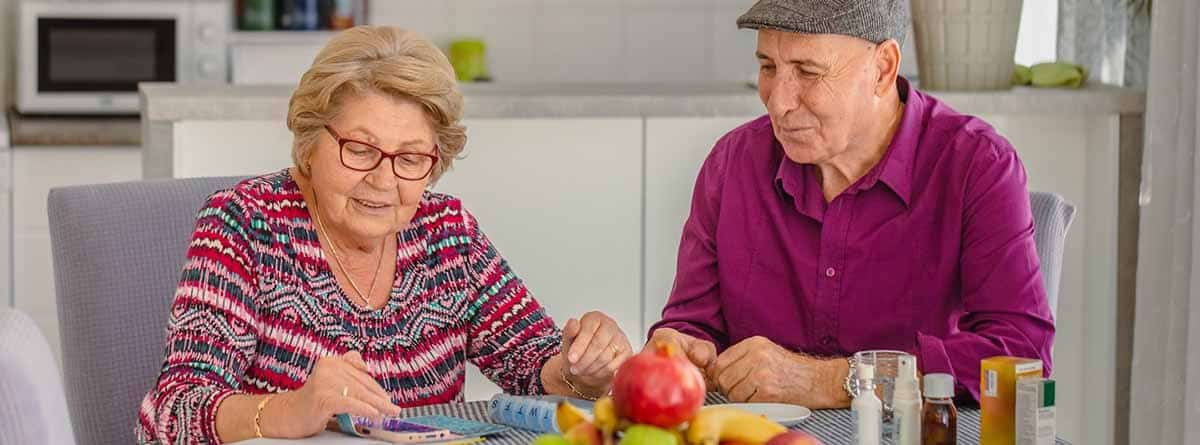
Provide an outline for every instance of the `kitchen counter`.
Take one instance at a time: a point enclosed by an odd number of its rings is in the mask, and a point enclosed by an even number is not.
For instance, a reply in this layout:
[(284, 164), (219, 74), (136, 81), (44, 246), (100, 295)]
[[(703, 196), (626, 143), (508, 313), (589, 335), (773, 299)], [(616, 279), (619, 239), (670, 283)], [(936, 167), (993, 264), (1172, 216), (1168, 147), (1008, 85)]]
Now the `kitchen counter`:
[(141, 120), (137, 117), (34, 117), (24, 116), (11, 111), (8, 115), (10, 130), (10, 142), (12, 147), (42, 146), (141, 146)]
[[(747, 84), (727, 83), (673, 84), (509, 84), (463, 84), (466, 118), (683, 117), (748, 116), (765, 113), (754, 88)], [(292, 86), (253, 86), (243, 85), (193, 86), (151, 83), (141, 85), (143, 117), (149, 121), (284, 119)], [(972, 114), (1142, 114), (1145, 105), (1144, 90), (1094, 85), (1078, 90), (1019, 88), (1007, 91), (987, 92), (935, 92), (934, 95), (962, 112)]]

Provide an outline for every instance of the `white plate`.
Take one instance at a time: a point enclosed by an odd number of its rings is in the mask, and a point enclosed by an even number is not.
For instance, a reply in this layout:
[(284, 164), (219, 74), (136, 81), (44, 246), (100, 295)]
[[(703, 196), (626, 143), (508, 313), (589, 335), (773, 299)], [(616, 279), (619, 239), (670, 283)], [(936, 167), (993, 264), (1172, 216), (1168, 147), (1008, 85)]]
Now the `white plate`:
[(729, 403), (721, 406), (727, 406), (758, 414), (762, 414), (771, 420), (784, 425), (791, 425), (796, 424), (806, 419), (812, 415), (812, 411), (805, 407), (797, 405), (777, 403)]

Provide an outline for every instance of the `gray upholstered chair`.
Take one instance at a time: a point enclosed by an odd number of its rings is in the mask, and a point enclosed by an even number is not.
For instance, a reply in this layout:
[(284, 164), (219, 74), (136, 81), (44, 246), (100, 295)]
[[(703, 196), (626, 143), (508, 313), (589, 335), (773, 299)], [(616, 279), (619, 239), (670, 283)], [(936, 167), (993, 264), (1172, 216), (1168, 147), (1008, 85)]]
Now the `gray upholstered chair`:
[(133, 444), (136, 415), (141, 397), (149, 390), (160, 370), (167, 316), (198, 211), (208, 194), (236, 183), (238, 178), (177, 179), (61, 188), (50, 190), (48, 205), (66, 392), (76, 439), (85, 444)]
[(1044, 192), (1030, 192), (1032, 211), (1035, 223), (1035, 243), (1040, 262), (1040, 267), (1048, 301), (1053, 314), (1057, 317), (1057, 310), (1065, 242), (1067, 234), (1075, 213), (1075, 207), (1056, 194)]
[(0, 306), (0, 444), (36, 444), (73, 445), (75, 441), (70, 421), (59, 370), (49, 345), (33, 320), (23, 313), (7, 307)]

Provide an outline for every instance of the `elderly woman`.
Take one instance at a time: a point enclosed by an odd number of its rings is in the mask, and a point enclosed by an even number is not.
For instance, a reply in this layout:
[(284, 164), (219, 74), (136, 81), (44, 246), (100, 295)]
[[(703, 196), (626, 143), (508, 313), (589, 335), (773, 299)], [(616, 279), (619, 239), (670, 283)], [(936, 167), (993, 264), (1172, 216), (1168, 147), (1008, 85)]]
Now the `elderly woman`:
[(616, 366), (630, 354), (629, 342), (612, 319), (596, 311), (568, 321), (561, 332), (480, 229), (478, 221), (455, 198), (426, 190), (449, 168), (466, 143), (461, 100), (448, 60), (428, 40), (393, 27), (358, 27), (337, 35), (318, 55), (290, 99), (287, 126), (294, 133), (293, 168), (240, 182), (233, 188), (215, 193), (200, 211), (170, 315), (165, 356), (160, 378), (141, 404), (137, 437), (144, 443), (220, 443), (258, 437), (299, 438), (317, 434), (336, 413), (370, 416), (398, 414), (401, 407), (461, 400), (467, 361), (509, 393), (593, 397), (607, 392)]
[(675, 342), (707, 374), (715, 388), (737, 401), (781, 401), (822, 408), (847, 406), (856, 390), (854, 351), (893, 348), (915, 354), (923, 373), (952, 373), (960, 396), (979, 397), (980, 360), (989, 356), (1010, 355), (1041, 359), (1048, 374), (1055, 328), (1039, 272), (1025, 172), (1014, 148), (982, 119), (961, 114), (898, 76), (901, 43), (909, 27), (908, 0), (760, 0), (736, 21), (741, 28), (757, 29), (758, 91), (767, 114), (734, 129), (717, 142), (698, 174), (690, 215), (684, 227), (675, 283), (661, 321), (650, 330), (655, 341)]

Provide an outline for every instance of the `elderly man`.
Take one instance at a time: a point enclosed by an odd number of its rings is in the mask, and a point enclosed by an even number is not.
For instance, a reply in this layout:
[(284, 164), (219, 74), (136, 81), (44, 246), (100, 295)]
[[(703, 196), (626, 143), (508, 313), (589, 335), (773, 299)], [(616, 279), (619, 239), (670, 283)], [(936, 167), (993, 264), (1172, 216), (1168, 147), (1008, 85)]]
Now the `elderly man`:
[(736, 401), (783, 401), (821, 409), (849, 405), (854, 351), (896, 348), (917, 355), (921, 373), (945, 372), (954, 375), (960, 395), (978, 398), (980, 360), (996, 354), (1040, 358), (1049, 372), (1054, 326), (1039, 271), (1025, 171), (1012, 146), (983, 120), (961, 114), (898, 77), (900, 44), (909, 29), (908, 0), (761, 0), (737, 21), (739, 27), (757, 30), (758, 90), (768, 114), (732, 130), (717, 142), (699, 173), (681, 242), (675, 283), (661, 321), (651, 328), (651, 341), (672, 341), (706, 372), (712, 386)]

